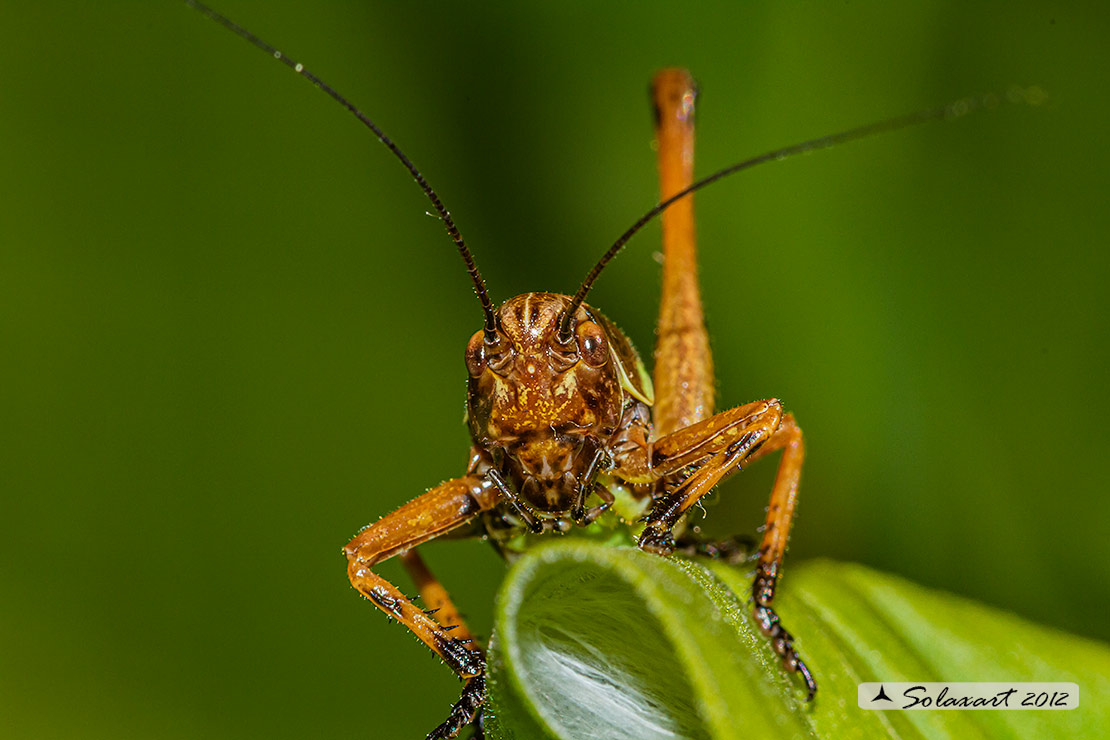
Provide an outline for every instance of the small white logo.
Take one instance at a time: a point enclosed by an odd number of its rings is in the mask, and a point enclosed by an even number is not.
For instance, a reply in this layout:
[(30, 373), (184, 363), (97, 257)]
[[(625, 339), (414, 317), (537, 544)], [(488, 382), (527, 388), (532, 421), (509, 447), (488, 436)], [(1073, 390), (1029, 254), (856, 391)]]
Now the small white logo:
[(867, 682), (858, 685), (858, 705), (861, 709), (880, 710), (1069, 710), (1079, 706), (1079, 686), (1074, 683), (1056, 683), (949, 682)]

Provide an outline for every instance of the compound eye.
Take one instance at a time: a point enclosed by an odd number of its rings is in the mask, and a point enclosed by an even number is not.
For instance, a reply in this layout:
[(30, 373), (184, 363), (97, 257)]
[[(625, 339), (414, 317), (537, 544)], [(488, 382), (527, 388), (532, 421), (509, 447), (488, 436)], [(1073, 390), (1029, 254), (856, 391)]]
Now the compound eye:
[(484, 331), (480, 330), (472, 336), (468, 342), (465, 353), (465, 359), (468, 372), (472, 377), (477, 377), (481, 375), (486, 366), (486, 358), (484, 340)]
[(593, 367), (601, 367), (609, 360), (609, 350), (608, 343), (605, 333), (599, 325), (591, 321), (586, 321), (579, 324), (576, 329), (578, 350), (581, 359)]

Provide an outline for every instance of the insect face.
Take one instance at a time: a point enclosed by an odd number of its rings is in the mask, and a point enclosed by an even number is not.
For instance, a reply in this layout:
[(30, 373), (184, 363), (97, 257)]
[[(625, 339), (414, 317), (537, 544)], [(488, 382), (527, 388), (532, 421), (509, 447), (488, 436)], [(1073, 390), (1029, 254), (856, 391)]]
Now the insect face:
[(477, 447), (490, 453), (492, 461), (533, 512), (553, 517), (566, 513), (573, 507), (582, 478), (620, 422), (626, 395), (621, 382), (622, 358), (614, 354), (606, 331), (585, 305), (577, 307), (569, 336), (560, 335), (560, 318), (570, 304), (569, 297), (547, 293), (531, 293), (512, 298), (499, 308), (496, 337), (491, 339), (481, 330), (472, 337), (465, 352), (469, 376), (468, 417), (471, 435)]

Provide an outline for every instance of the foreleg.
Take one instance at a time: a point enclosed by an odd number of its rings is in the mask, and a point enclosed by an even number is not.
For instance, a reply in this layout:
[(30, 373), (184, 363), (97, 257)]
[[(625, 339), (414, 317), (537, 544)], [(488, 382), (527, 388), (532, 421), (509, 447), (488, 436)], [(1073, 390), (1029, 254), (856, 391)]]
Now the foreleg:
[(642, 549), (668, 555), (677, 547), (672, 532), (674, 526), (689, 508), (727, 476), (739, 470), (742, 465), (778, 450), (783, 452), (768, 508), (752, 592), (755, 619), (789, 672), (802, 673), (811, 700), (817, 687), (810, 671), (794, 647), (792, 635), (784, 628), (772, 605), (793, 521), (804, 450), (802, 433), (791, 414), (783, 415), (778, 400), (768, 400), (725, 411), (706, 420), (661, 438), (650, 445), (647, 455), (652, 475), (664, 479), (675, 477), (679, 483), (659, 497), (648, 516), (639, 544)]
[[(485, 699), (485, 657), (464, 626), (446, 592), (411, 549), (463, 525), (498, 502), (497, 491), (482, 478), (467, 476), (445, 482), (366, 528), (345, 547), (351, 584), (385, 613), (401, 622), (466, 682), (461, 699), (454, 706), (447, 720), (427, 737), (437, 739), (455, 737), (466, 725), (472, 722)], [(395, 555), (401, 555), (423, 595), (430, 597), (429, 606), (450, 609), (437, 619), (420, 609), (394, 586), (372, 570), (375, 565)], [(462, 630), (461, 634), (452, 635), (452, 630)]]
[(665, 436), (650, 444), (646, 456), (652, 478), (679, 481), (659, 495), (647, 519), (647, 525), (640, 539), (640, 548), (669, 555), (675, 547), (672, 531), (675, 525), (691, 506), (708, 493), (724, 478), (740, 469), (741, 464), (774, 434), (782, 418), (781, 405), (776, 399), (748, 404), (722, 412), (708, 419)]

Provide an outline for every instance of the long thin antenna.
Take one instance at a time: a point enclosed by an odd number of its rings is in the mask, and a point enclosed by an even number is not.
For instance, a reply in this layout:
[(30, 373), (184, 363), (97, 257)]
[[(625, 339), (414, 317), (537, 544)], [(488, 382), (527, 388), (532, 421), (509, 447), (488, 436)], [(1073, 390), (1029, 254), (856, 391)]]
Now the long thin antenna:
[(641, 228), (677, 201), (690, 194), (728, 176), (770, 161), (776, 161), (875, 135), (937, 120), (958, 118), (981, 109), (993, 109), (1003, 102), (1037, 105), (1043, 102), (1046, 96), (1043, 90), (1036, 86), (1025, 88), (1014, 86), (1008, 90), (1004, 99), (995, 93), (963, 98), (944, 106), (919, 111), (825, 136), (782, 148), (733, 164), (697, 181), (650, 209), (619, 237), (590, 271), (561, 317), (559, 332), (561, 338), (569, 341), (573, 317), (603, 269)]
[(434, 191), (417, 168), (393, 141), (366, 115), (335, 90), (299, 63), (288, 57), (271, 45), (212, 9), (194, 0), (184, 0), (185, 4), (193, 8), (268, 54), (306, 79), (345, 108), (373, 132), (380, 142), (386, 146), (406, 168), (426, 195), (456, 246), (470, 276), (484, 314), (484, 331), (487, 339), (493, 341), (496, 337), (496, 320), (493, 307), (484, 281), (478, 270), (474, 260), (450, 214)]

